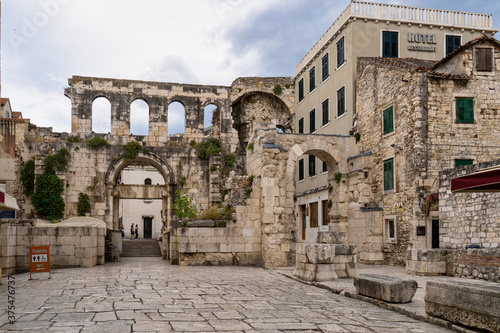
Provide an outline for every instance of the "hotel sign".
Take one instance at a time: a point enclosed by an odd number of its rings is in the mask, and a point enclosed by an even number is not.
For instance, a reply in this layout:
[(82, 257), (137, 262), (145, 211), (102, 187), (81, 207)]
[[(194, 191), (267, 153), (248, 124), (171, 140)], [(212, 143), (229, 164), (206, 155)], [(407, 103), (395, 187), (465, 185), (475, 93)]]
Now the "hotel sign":
[(408, 43), (412, 43), (412, 45), (409, 45), (408, 48), (409, 51), (417, 51), (432, 52), (436, 52), (436, 46), (431, 46), (436, 44), (436, 34), (425, 34), (408, 32)]

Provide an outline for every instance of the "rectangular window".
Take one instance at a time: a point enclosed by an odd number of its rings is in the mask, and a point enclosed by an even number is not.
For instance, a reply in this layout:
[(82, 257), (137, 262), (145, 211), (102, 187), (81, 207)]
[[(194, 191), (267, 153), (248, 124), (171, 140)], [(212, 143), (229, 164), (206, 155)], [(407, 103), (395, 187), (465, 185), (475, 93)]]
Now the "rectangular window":
[(322, 64), (322, 81), (325, 81), (329, 76), (329, 62), (328, 53), (322, 58), (321, 62)]
[(455, 159), (454, 161), (455, 167), (458, 167), (467, 165), (471, 165), (473, 164), (473, 160), (471, 159)]
[(383, 111), (383, 134), (385, 134), (389, 133), (393, 131), (393, 107), (390, 107)]
[(309, 92), (312, 92), (315, 88), (316, 87), (315, 82), (315, 65), (309, 72)]
[(446, 55), (450, 54), (452, 52), (456, 49), (461, 46), (461, 36), (447, 35), (446, 36), (446, 47), (445, 45), (446, 51)]
[(304, 159), (300, 159), (299, 162), (299, 181), (303, 180), (305, 179), (304, 164)]
[(473, 98), (456, 98), (456, 111), (457, 123), (473, 123), (474, 121), (473, 102)]
[(341, 116), (342, 115), (346, 112), (345, 107), (345, 87), (343, 87), (337, 91), (337, 117)]
[(396, 228), (395, 219), (393, 218), (386, 218), (385, 221), (385, 240), (389, 242), (396, 242)]
[(298, 126), (298, 133), (303, 134), (304, 132), (304, 119), (303, 117), (299, 119)]
[(383, 31), (382, 34), (382, 57), (393, 57), (397, 58), (398, 56), (398, 32), (388, 31)]
[(489, 72), (493, 71), (494, 67), (493, 62), (493, 49), (489, 48), (477, 48), (475, 51), (475, 65), (476, 71), (484, 71)]
[(337, 68), (338, 68), (345, 62), (344, 43), (344, 37), (342, 37), (337, 43)]
[(316, 131), (315, 122), (315, 109), (314, 109), (309, 113), (310, 127), (310, 133), (312, 133)]
[(389, 159), (388, 159), (383, 162), (383, 169), (384, 187), (384, 191), (393, 190), (394, 188), (394, 159), (393, 158)]
[(322, 203), (322, 225), (328, 225), (329, 223), (328, 205), (328, 200), (323, 200)]
[(313, 155), (309, 155), (309, 176), (312, 177), (316, 176), (316, 157)]
[(317, 228), (318, 226), (318, 203), (316, 202), (314, 202), (309, 204), (310, 208), (310, 227), (313, 228)]
[(327, 166), (327, 164), (324, 160), (322, 163), (322, 172), (324, 173), (328, 171)]
[(298, 82), (299, 98), (299, 102), (303, 100), (304, 98), (304, 80), (303, 78)]
[(322, 124), (323, 126), (327, 124), (329, 121), (329, 99), (326, 99), (326, 100), (322, 102)]

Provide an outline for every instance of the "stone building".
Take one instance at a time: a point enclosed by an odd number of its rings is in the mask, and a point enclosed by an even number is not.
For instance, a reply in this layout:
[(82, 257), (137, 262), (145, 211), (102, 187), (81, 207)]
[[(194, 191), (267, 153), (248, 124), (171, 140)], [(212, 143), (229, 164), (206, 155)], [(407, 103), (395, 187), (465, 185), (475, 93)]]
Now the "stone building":
[[(356, 109), (356, 89), (357, 57), (413, 58), (438, 61), (461, 45), (483, 34), (493, 35), (499, 30), (492, 27), (492, 15), (470, 13), (358, 1), (351, 1), (349, 5), (296, 66), (295, 84), (294, 125), (295, 132), (302, 133), (331, 134), (354, 134), (358, 120)], [(312, 215), (306, 214), (303, 222), (298, 218), (297, 228), (303, 230), (300, 239), (311, 243), (316, 237), (318, 226), (328, 224), (325, 204), (328, 197), (328, 187), (326, 166), (322, 161), (311, 156), (302, 156), (296, 168), (296, 210), (307, 212), (312, 211)]]
[[(450, 235), (463, 232), (464, 225), (449, 229), (449, 223), (443, 224), (443, 212), (439, 207), (443, 205), (443, 194), (439, 187), (439, 172), (447, 169), (485, 162), (497, 159), (500, 153), (500, 145), (496, 134), (500, 121), (497, 115), (500, 101), (498, 74), (500, 66), (500, 42), (485, 35), (463, 45), (439, 61), (428, 61), (412, 59), (372, 58), (360, 58), (358, 62), (357, 106), (357, 122), (355, 129), (360, 135), (360, 150), (373, 153), (371, 196), (380, 211), (374, 212), (377, 232), (371, 232), (371, 254), (374, 259), (396, 264), (404, 264), (407, 249), (414, 249), (462, 247), (472, 242), (472, 238), (451, 241)], [(491, 230), (480, 243), (482, 247), (498, 247), (498, 230)]]

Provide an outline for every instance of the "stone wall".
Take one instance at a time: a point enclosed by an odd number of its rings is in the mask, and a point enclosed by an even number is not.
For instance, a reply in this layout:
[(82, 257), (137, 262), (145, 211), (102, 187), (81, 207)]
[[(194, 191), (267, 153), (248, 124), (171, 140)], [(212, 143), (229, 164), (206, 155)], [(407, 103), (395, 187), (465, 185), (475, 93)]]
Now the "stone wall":
[(453, 169), (446, 170), (439, 173), (439, 206), (441, 222), (440, 235), (440, 244), (446, 248), (463, 248), (467, 245), (475, 244), (483, 248), (499, 248), (500, 242), (500, 217), (498, 213), (500, 210), (500, 193), (475, 192), (457, 193), (451, 193), (451, 179), (478, 171), (478, 170), (499, 165), (500, 160), (494, 160), (494, 161)]
[(5, 274), (24, 272), (29, 271), (29, 246), (50, 246), (50, 258), (51, 268), (74, 267), (81, 266), (88, 267), (104, 264), (106, 228), (88, 227), (58, 226), (32, 226), (37, 222), (34, 220), (4, 220), (0, 226), (0, 266)]

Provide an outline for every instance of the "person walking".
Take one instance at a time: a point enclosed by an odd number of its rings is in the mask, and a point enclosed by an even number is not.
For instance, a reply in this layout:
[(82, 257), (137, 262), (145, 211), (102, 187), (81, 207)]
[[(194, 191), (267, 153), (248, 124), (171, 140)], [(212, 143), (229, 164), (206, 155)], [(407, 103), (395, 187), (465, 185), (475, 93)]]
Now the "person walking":
[(139, 238), (138, 237), (138, 224), (135, 224), (135, 239)]
[(130, 240), (133, 240), (134, 234), (134, 224), (132, 223), (130, 230)]

